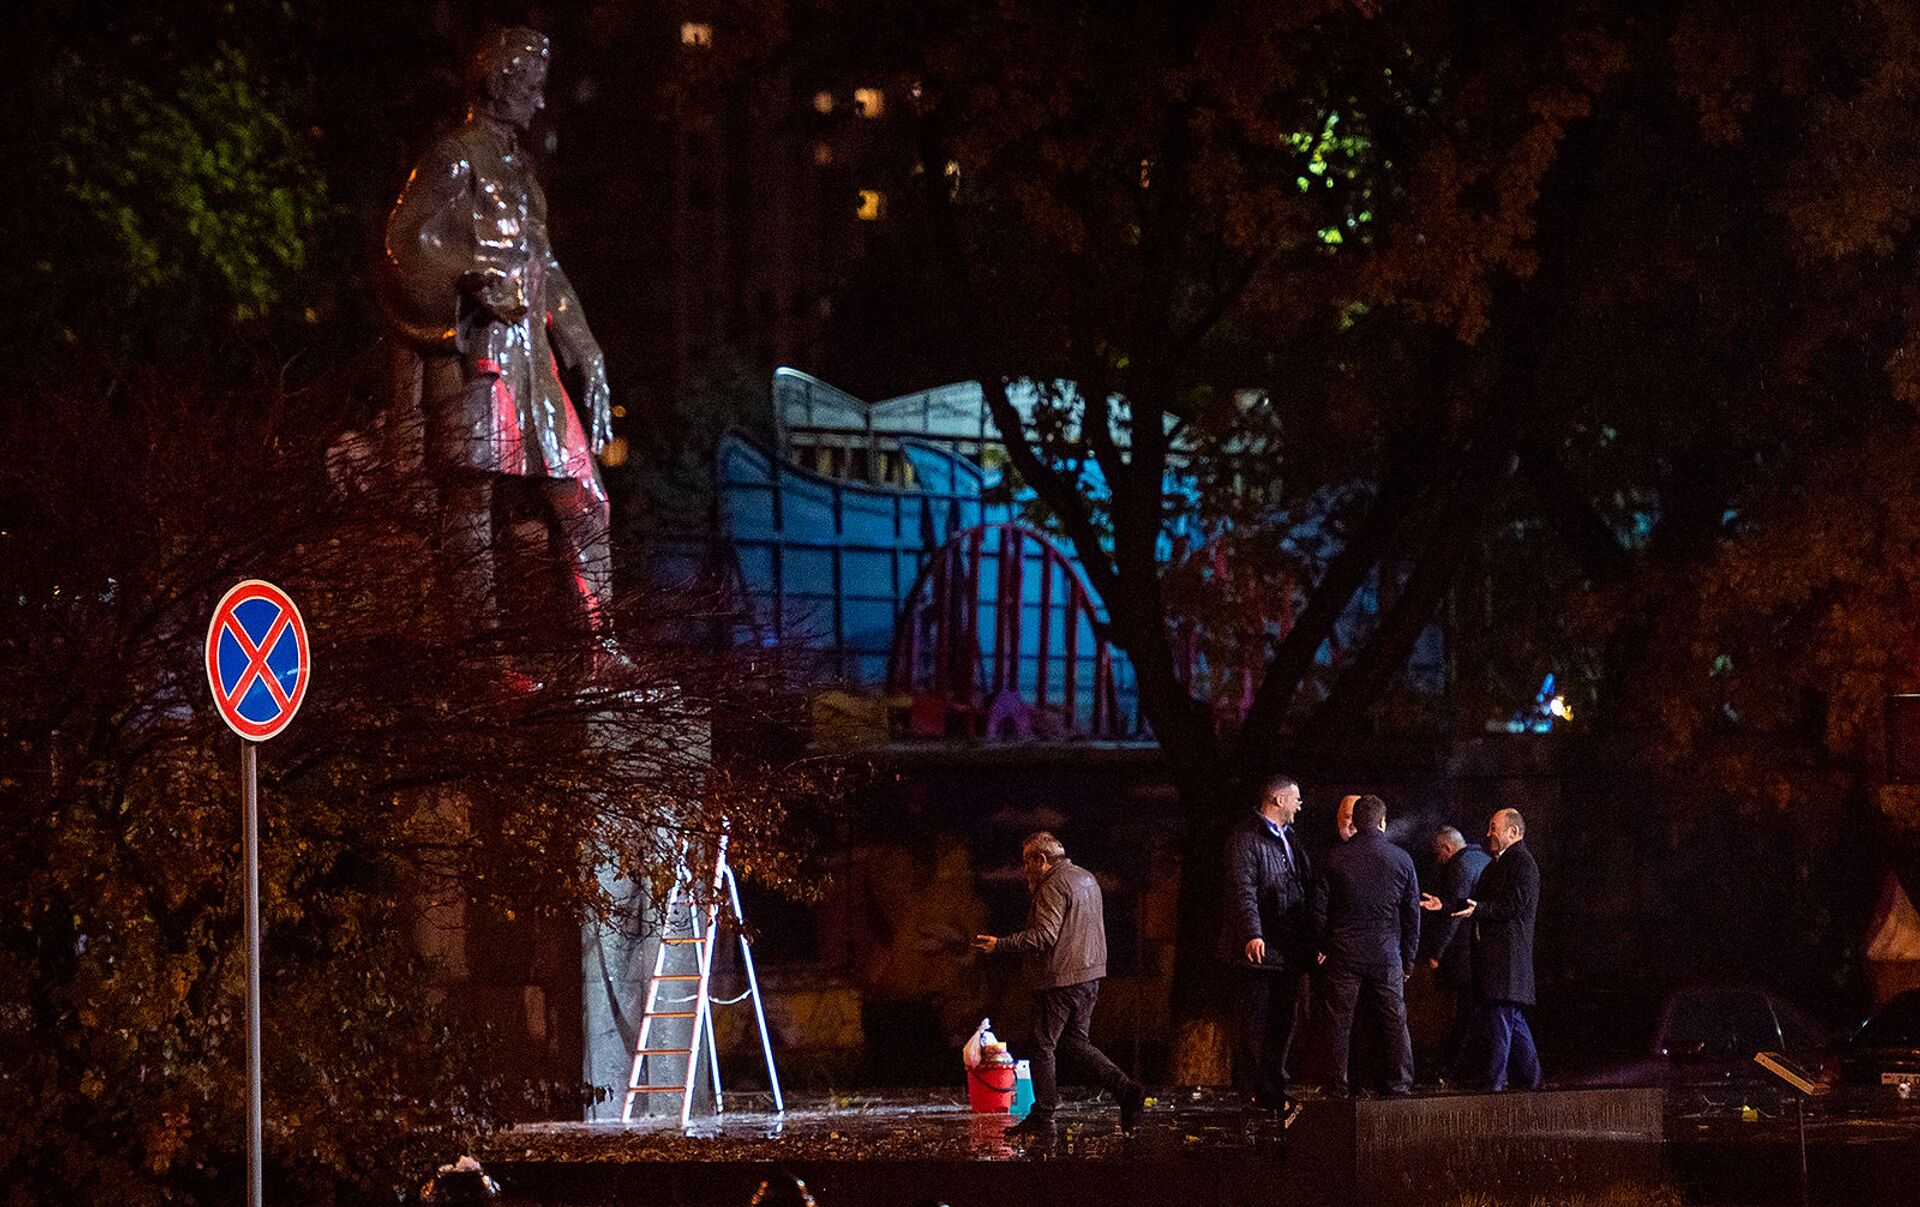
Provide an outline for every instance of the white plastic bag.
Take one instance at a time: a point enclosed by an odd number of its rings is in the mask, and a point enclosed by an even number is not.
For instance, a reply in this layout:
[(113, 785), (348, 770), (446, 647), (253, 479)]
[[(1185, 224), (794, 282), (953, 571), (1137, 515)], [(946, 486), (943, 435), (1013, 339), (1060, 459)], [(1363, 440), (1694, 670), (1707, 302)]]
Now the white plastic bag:
[(990, 1019), (983, 1018), (963, 1047), (963, 1064), (969, 1070), (980, 1064), (983, 1057), (982, 1049), (985, 1044), (998, 1042), (991, 1031)]

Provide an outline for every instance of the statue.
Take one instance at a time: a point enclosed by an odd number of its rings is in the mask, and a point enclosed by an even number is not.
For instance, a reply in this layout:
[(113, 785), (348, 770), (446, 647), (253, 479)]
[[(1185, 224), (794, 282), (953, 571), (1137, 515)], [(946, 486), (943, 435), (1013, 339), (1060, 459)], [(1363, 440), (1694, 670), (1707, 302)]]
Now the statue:
[(387, 220), (381, 278), (384, 307), (394, 336), (396, 408), (421, 435), (420, 459), (436, 490), (441, 556), (465, 596), (473, 625), (483, 631), (497, 620), (492, 504), (495, 485), (505, 476), (536, 479), (571, 564), (583, 621), (611, 653), (605, 608), (610, 599), (609, 503), (594, 457), (611, 439), (611, 408), (603, 357), (548, 239), (545, 198), (519, 140), (544, 103), (549, 41), (531, 29), (507, 29), (489, 36), (473, 58), (467, 77), (469, 108), (463, 123), (437, 141), (416, 165)]

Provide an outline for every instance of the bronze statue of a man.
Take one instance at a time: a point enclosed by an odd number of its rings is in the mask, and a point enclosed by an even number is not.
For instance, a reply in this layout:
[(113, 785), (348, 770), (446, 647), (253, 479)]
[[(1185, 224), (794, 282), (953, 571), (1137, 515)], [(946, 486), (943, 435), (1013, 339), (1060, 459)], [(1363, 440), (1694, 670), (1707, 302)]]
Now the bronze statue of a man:
[(611, 438), (611, 408), (603, 357), (548, 239), (545, 198), (519, 139), (543, 104), (549, 54), (547, 38), (531, 29), (506, 29), (486, 39), (467, 73), (469, 106), (464, 122), (434, 143), (414, 168), (387, 221), (381, 277), (384, 306), (397, 344), (396, 389), (402, 414), (416, 416), (425, 468), (439, 489), (441, 554), (467, 596), (475, 626), (488, 628), (496, 612), (491, 493), (502, 474), (539, 480), (571, 559), (584, 618), (603, 638), (610, 585), (608, 502), (594, 456)]

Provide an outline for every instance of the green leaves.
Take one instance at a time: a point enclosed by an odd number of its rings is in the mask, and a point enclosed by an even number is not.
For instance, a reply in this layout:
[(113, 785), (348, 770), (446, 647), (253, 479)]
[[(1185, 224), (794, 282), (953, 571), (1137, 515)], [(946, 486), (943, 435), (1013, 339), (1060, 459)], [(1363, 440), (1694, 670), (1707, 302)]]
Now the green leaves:
[(117, 255), (112, 270), (126, 285), (128, 305), (174, 308), (186, 302), (182, 295), (205, 289), (214, 305), (240, 320), (261, 317), (282, 297), (290, 277), (306, 268), (309, 239), (327, 199), (307, 149), (251, 75), (251, 67), (241, 51), (222, 45), (208, 59), (183, 68), (165, 91), (123, 74), (71, 58), (57, 70), (53, 89), (68, 102), (53, 145), (62, 191), (91, 219)]

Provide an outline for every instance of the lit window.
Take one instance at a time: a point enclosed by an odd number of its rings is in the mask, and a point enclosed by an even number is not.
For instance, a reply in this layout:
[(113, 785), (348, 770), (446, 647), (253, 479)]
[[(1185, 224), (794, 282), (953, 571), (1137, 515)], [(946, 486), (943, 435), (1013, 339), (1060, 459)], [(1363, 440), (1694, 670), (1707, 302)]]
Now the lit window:
[(854, 93), (854, 102), (857, 114), (864, 118), (876, 118), (882, 115), (884, 108), (884, 96), (881, 90), (873, 88), (857, 88)]
[(711, 47), (713, 33), (712, 26), (706, 23), (692, 22), (685, 22), (681, 25), (680, 36), (683, 45), (694, 47)]
[(819, 114), (830, 114), (835, 106), (835, 99), (832, 93), (828, 91), (819, 91), (814, 95), (813, 106)]
[(816, 142), (813, 149), (813, 160), (816, 165), (825, 166), (833, 163), (834, 155), (832, 146), (825, 142)]
[(864, 189), (859, 191), (856, 215), (861, 221), (876, 221), (882, 216), (883, 204), (883, 195), (877, 190)]

